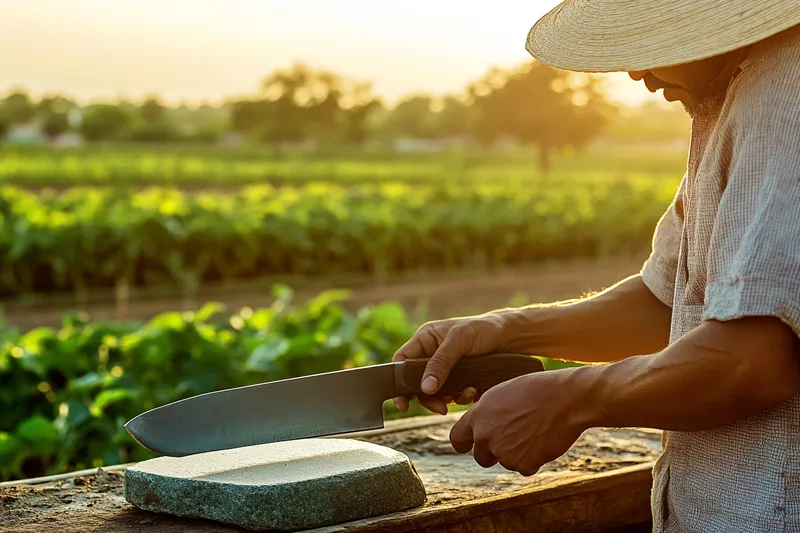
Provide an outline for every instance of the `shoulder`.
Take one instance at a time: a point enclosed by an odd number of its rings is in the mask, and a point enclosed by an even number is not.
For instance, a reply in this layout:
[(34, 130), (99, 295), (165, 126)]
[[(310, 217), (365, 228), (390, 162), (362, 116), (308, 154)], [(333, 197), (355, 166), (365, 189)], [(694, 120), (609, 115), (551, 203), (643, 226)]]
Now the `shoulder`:
[(800, 25), (752, 46), (747, 58), (742, 63), (741, 70), (732, 84), (728, 97), (732, 106), (738, 112), (746, 115), (751, 119), (760, 117), (781, 118), (795, 117), (800, 120)]

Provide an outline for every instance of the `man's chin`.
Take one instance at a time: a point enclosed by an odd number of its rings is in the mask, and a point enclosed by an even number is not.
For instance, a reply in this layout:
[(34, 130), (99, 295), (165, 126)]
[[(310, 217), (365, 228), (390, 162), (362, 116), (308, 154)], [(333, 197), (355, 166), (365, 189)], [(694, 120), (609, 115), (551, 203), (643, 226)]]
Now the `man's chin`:
[(676, 88), (667, 88), (663, 90), (663, 97), (669, 102), (680, 102), (688, 114), (693, 118), (694, 110), (693, 99), (690, 93), (684, 89)]

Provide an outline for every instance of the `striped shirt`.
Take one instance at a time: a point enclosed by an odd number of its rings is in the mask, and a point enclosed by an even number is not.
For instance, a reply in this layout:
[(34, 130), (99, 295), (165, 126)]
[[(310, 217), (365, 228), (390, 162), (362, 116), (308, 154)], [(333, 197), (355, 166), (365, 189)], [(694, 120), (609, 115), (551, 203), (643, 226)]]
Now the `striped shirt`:
[[(652, 253), (642, 269), (642, 280), (659, 300), (672, 308), (671, 343), (708, 319), (725, 321), (750, 316), (776, 316), (800, 334), (800, 26), (753, 46), (745, 60), (738, 67), (721, 99), (695, 112), (687, 171), (674, 200), (656, 228)], [(652, 505), (655, 532), (800, 532), (800, 394), (790, 401), (724, 427), (698, 432), (664, 432), (664, 453), (655, 466)]]

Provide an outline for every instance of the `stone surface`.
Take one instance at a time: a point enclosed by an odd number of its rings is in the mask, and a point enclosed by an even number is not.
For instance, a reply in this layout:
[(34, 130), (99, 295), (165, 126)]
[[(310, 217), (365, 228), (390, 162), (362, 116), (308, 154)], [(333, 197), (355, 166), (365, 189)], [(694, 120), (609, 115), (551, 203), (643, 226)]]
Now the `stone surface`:
[(125, 499), (141, 509), (187, 517), (204, 518), (237, 525), (251, 530), (294, 530), (311, 528), (395, 512), (422, 505), (426, 499), (425, 488), (407, 456), (390, 448), (356, 440), (338, 439), (307, 439), (198, 454), (184, 457), (161, 457), (142, 462), (127, 469), (125, 476)]

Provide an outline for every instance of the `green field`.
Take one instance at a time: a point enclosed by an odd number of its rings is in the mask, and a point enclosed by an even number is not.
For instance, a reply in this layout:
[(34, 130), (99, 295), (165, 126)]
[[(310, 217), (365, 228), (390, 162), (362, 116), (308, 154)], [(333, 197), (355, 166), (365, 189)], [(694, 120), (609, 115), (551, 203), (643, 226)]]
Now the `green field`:
[(333, 274), (361, 274), (383, 282), (399, 272), (499, 268), (547, 260), (644, 252), (649, 246), (655, 223), (673, 196), (678, 181), (630, 177), (592, 181), (563, 177), (549, 182), (489, 182), (461, 188), (457, 184), (430, 186), (395, 183), (344, 186), (330, 183), (314, 183), (296, 187), (250, 186), (231, 193), (183, 192), (174, 188), (150, 188), (132, 192), (109, 188), (79, 188), (56, 192), (34, 192), (12, 187), (0, 188), (0, 294), (5, 297), (34, 292), (86, 291), (93, 288), (166, 284), (190, 291), (204, 282), (283, 276), (322, 277)]
[[(74, 292), (80, 295), (96, 289), (126, 286), (170, 285), (190, 294), (206, 282), (289, 276), (323, 279), (334, 274), (354, 274), (382, 282), (408, 272), (447, 272), (466, 268), (485, 271), (553, 259), (647, 253), (656, 222), (674, 195), (684, 164), (679, 152), (611, 149), (560, 159), (549, 176), (539, 174), (533, 154), (467, 154), (396, 156), (373, 154), (304, 157), (216, 150), (200, 153), (195, 149), (137, 151), (113, 147), (83, 151), (57, 152), (35, 149), (0, 150), (0, 296), (7, 298), (33, 293)], [(0, 333), (0, 480), (143, 459), (150, 455), (121, 429), (124, 422), (145, 409), (210, 390), (384, 361), (411, 335), (422, 317), (411, 318), (393, 301), (347, 313), (338, 303), (343, 293), (326, 293), (304, 305), (292, 306), (290, 289), (278, 287), (274, 306), (211, 319), (220, 310), (212, 304), (195, 313), (166, 313), (144, 324), (105, 324), (67, 316), (61, 329), (38, 328), (23, 334), (4, 326)], [(387, 403), (386, 416), (399, 415)]]
[[(0, 148), (0, 183), (24, 187), (66, 187), (87, 185), (209, 187), (226, 187), (245, 184), (286, 183), (300, 184), (315, 181), (349, 184), (373, 183), (377, 181), (399, 181), (409, 183), (482, 183), (506, 180), (531, 182), (545, 179), (537, 169), (537, 158), (535, 152), (489, 153), (467, 150), (433, 154), (391, 154), (384, 152), (339, 153), (335, 156), (292, 154), (283, 154), (262, 150), (224, 150), (217, 148), (129, 148), (113, 146), (106, 148), (96, 148), (61, 151), (37, 148)], [(566, 176), (588, 180), (631, 175), (672, 179), (681, 177), (685, 164), (685, 152), (674, 149), (616, 147), (595, 149), (579, 154), (568, 154), (555, 158), (552, 176), (556, 178)]]
[[(325, 292), (303, 305), (294, 305), (290, 288), (276, 285), (274, 305), (260, 309), (245, 308), (222, 316), (228, 320), (210, 320), (224, 310), (216, 304), (208, 304), (196, 312), (161, 314), (143, 325), (88, 322), (78, 316), (66, 316), (62, 329), (39, 328), (23, 335), (13, 330), (0, 330), (0, 465), (0, 481), (146, 459), (153, 455), (134, 441), (122, 427), (125, 422), (142, 411), (197, 394), (237, 386), (389, 361), (395, 350), (414, 332), (422, 317), (409, 317), (401, 306), (392, 302), (362, 308), (354, 313), (345, 312), (339, 303), (348, 297), (344, 291)], [(425, 413), (417, 403), (407, 415), (399, 412), (391, 402), (384, 403), (384, 416), (388, 419)], [(547, 369), (563, 366), (563, 362), (542, 359)]]

